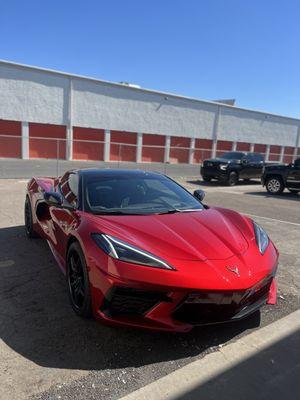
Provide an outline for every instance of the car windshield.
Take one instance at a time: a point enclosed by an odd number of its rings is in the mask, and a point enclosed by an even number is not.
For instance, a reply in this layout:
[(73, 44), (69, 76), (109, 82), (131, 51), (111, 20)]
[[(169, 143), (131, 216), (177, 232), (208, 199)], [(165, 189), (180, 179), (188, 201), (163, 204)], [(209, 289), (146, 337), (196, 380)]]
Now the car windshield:
[(177, 212), (200, 211), (205, 207), (193, 196), (179, 185), (170, 179), (162, 175), (146, 174), (118, 174), (114, 175), (110, 174), (108, 176), (102, 175), (87, 175), (83, 178), (84, 196), (84, 209), (95, 214), (129, 214), (133, 215), (140, 214), (161, 214)]
[(244, 153), (240, 152), (226, 152), (221, 155), (221, 158), (231, 160), (238, 160), (242, 159), (245, 155)]

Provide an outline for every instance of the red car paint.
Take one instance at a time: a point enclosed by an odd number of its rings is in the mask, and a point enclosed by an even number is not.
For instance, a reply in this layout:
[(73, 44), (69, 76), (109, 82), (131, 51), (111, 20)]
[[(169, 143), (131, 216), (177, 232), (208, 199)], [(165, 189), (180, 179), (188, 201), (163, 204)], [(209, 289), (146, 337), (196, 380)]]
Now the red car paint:
[[(74, 239), (78, 241), (83, 251), (87, 263), (92, 297), (92, 305), (95, 318), (114, 324), (170, 331), (186, 332), (193, 328), (193, 324), (174, 319), (173, 314), (191, 293), (215, 293), (244, 292), (252, 288), (254, 292), (260, 289), (260, 284), (266, 277), (272, 276), (267, 300), (267, 304), (276, 304), (276, 286), (274, 278), (279, 253), (271, 241), (263, 256), (258, 250), (252, 220), (236, 212), (224, 208), (212, 207), (199, 212), (153, 215), (95, 215), (82, 211), (50, 206), (44, 214), (38, 218), (36, 212), (38, 203), (43, 202), (44, 191), (56, 190), (59, 178), (33, 178), (28, 184), (27, 193), (31, 202), (34, 228), (48, 243), (62, 271), (66, 273), (66, 257), (68, 245)], [(169, 302), (160, 302), (142, 316), (131, 316), (109, 317), (100, 309), (111, 288), (117, 286), (138, 289), (161, 291), (168, 294)], [(111, 235), (158, 256), (177, 270), (173, 271), (128, 263), (110, 257), (97, 246), (91, 236), (95, 231)], [(238, 267), (238, 273), (234, 272), (234, 267)]]

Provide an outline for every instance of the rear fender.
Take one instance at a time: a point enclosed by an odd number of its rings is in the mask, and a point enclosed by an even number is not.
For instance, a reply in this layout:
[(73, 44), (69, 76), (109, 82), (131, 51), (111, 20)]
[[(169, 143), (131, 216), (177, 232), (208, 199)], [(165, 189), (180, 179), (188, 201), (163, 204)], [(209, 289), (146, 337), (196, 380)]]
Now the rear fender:
[(26, 196), (29, 198), (31, 206), (34, 229), (38, 232), (43, 236), (44, 231), (40, 225), (39, 219), (45, 212), (47, 213), (46, 207), (43, 205), (44, 201), (44, 192), (51, 190), (55, 186), (56, 182), (55, 182), (57, 178), (37, 178), (33, 177), (27, 184), (27, 192)]

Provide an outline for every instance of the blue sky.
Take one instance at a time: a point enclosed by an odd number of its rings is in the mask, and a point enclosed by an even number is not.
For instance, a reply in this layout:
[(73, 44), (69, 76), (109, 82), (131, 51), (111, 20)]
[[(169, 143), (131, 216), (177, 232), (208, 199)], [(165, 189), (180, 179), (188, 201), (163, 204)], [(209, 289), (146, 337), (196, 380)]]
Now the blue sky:
[(128, 81), (149, 88), (205, 99), (236, 98), (239, 106), (293, 116), (300, 117), (300, 2), (288, 0), (283, 1), (273, 0), (139, 0), (89, 0), (81, 1), (57, 0), (31, 1), (1, 0), (0, 5), (0, 58), (8, 60), (76, 73), (113, 81)]

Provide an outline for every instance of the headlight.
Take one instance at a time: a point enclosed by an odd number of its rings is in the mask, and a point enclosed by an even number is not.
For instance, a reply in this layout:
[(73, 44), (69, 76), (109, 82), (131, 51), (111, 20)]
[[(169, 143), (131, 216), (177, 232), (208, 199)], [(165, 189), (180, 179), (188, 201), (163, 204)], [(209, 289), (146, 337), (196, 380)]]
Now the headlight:
[(258, 247), (261, 254), (264, 254), (268, 246), (269, 242), (269, 238), (267, 234), (262, 227), (257, 224), (258, 223), (253, 222), (254, 229), (255, 233), (256, 241)]
[(228, 166), (228, 164), (223, 164), (225, 165), (220, 165), (220, 169), (222, 170), (226, 170)]
[(176, 270), (169, 265), (164, 261), (156, 256), (144, 250), (142, 250), (119, 239), (108, 235), (102, 234), (93, 233), (91, 236), (99, 247), (107, 254), (113, 258), (118, 259), (122, 261), (142, 265), (171, 270)]

